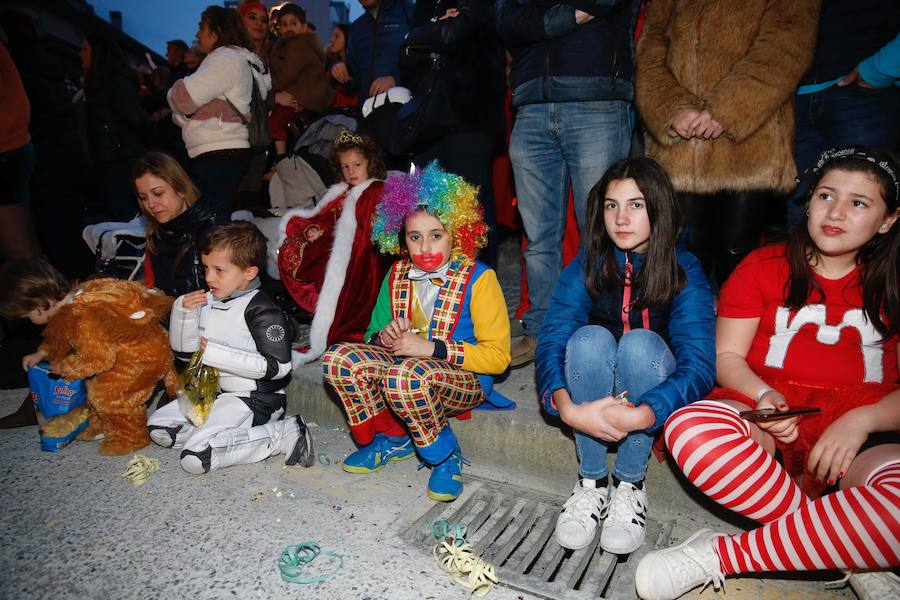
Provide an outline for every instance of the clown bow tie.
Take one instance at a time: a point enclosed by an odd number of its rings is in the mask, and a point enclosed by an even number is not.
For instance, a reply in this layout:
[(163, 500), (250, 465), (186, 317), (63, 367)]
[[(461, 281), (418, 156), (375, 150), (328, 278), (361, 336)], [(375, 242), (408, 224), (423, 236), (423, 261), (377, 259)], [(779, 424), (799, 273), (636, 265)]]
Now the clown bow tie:
[(443, 285), (450, 266), (450, 262), (448, 262), (440, 268), (434, 271), (425, 271), (413, 265), (408, 272), (407, 278), (414, 281), (429, 281), (435, 285), (439, 286)]

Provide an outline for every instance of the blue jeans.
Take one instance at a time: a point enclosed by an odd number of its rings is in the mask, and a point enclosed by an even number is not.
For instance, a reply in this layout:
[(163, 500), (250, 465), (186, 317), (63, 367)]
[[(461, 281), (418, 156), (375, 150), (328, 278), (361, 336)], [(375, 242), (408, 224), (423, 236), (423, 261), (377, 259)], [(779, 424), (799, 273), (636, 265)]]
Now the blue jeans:
[(624, 101), (584, 101), (522, 105), (518, 110), (509, 149), (514, 174), (518, 205), (529, 244), (524, 252), (529, 292), (530, 308), (523, 316), (524, 325), (532, 337), (538, 334), (562, 266), (562, 243), (570, 181), (573, 192), (576, 218), (581, 229), (585, 227), (588, 193), (612, 163), (628, 155), (632, 131), (631, 105)]
[[(588, 325), (578, 329), (567, 342), (565, 370), (568, 390), (574, 404), (583, 404), (628, 390), (630, 401), (636, 405), (643, 394), (663, 382), (675, 371), (676, 361), (668, 346), (659, 335), (647, 329), (636, 329), (624, 334), (617, 343), (612, 334), (602, 326)], [(620, 480), (633, 483), (642, 480), (645, 476), (653, 441), (653, 435), (637, 431), (630, 433), (618, 443), (618, 449), (612, 474)], [(574, 434), (580, 465), (580, 475), (585, 478), (600, 479), (608, 474), (607, 453), (611, 443), (587, 435), (576, 430)]]
[[(854, 145), (869, 145), (895, 148), (900, 137), (900, 90), (895, 86), (876, 89), (867, 89), (854, 84), (846, 87), (832, 86), (820, 92), (796, 96), (795, 110), (796, 120), (795, 159), (799, 173), (814, 165), (821, 152), (830, 148), (838, 148)], [(801, 219), (806, 209), (805, 203), (797, 204), (795, 200), (806, 193), (809, 186), (802, 183), (796, 194), (788, 200), (787, 215), (788, 225), (792, 226)]]

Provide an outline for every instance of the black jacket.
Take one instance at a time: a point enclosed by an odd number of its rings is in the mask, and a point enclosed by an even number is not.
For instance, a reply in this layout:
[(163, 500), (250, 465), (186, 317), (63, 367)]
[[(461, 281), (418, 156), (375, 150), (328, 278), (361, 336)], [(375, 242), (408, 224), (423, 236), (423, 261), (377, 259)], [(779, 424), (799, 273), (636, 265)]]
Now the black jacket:
[[(605, 100), (632, 100), (635, 69), (633, 36), (639, 0), (571, 0), (560, 2), (549, 0), (496, 0), (497, 31), (504, 40), (513, 58), (510, 80), (514, 106), (530, 103)], [(575, 3), (583, 10), (592, 7), (593, 20), (578, 26), (575, 20)]]
[(827, 82), (850, 73), (861, 61), (876, 53), (896, 36), (900, 27), (900, 7), (896, 0), (824, 0), (821, 7), (815, 52), (811, 66), (801, 81), (801, 85)]
[(205, 288), (205, 282), (203, 269), (197, 249), (197, 242), (214, 224), (213, 215), (204, 207), (202, 202), (197, 202), (186, 211), (171, 221), (160, 225), (157, 235), (152, 239), (152, 248), (147, 257), (154, 276), (154, 286), (169, 296), (177, 297), (191, 291)]
[[(505, 61), (503, 51), (494, 29), (492, 0), (419, 0), (415, 6), (410, 31), (401, 50), (400, 66), (402, 79), (412, 90), (414, 97), (425, 93), (428, 83), (428, 73), (433, 67), (433, 58), (437, 59), (447, 81), (450, 102), (458, 129), (473, 129), (490, 134), (498, 133), (504, 122), (502, 108), (505, 93), (504, 76)], [(458, 16), (432, 21), (433, 17), (441, 17), (450, 7), (459, 10)]]

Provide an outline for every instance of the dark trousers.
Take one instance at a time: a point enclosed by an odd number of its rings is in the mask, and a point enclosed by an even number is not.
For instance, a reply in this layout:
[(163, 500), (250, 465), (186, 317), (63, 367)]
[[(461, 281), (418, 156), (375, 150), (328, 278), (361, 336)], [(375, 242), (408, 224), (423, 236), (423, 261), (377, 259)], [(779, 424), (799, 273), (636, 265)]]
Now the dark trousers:
[(193, 178), (199, 189), (201, 199), (214, 215), (218, 222), (226, 222), (230, 220), (234, 204), (234, 196), (250, 164), (251, 156), (249, 149), (229, 150), (208, 152), (195, 157), (192, 162)]
[(759, 246), (769, 207), (778, 196), (774, 191), (723, 191), (707, 194), (679, 193), (678, 198), (684, 222), (684, 239), (690, 252), (698, 258), (714, 289), (720, 287), (738, 264), (749, 252)]
[(414, 156), (414, 161), (417, 166), (423, 168), (433, 160), (437, 160), (439, 165), (445, 170), (461, 176), (469, 183), (479, 187), (479, 199), (484, 210), (484, 219), (489, 228), (487, 247), (482, 251), (481, 260), (496, 269), (498, 248), (491, 167), (492, 149), (492, 138), (487, 134), (476, 131), (450, 133), (424, 151)]
[[(881, 146), (893, 150), (900, 139), (900, 89), (894, 86), (869, 90), (854, 84), (846, 87), (832, 86), (820, 92), (796, 96), (795, 110), (796, 120), (795, 158), (799, 174), (813, 166), (821, 152), (827, 149), (858, 145)], [(801, 181), (798, 191), (788, 202), (787, 218), (789, 227), (797, 222), (805, 212), (805, 195), (808, 190), (808, 182)]]

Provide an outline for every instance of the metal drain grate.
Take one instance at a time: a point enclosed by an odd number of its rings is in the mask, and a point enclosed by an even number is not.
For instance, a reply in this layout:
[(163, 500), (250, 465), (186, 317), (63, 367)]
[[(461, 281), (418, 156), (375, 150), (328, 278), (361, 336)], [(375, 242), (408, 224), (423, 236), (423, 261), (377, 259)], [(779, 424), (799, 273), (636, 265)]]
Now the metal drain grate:
[(647, 541), (644, 546), (621, 562), (618, 556), (604, 552), (599, 546), (599, 534), (587, 548), (576, 551), (566, 550), (557, 544), (553, 535), (557, 516), (565, 498), (532, 491), (505, 484), (467, 477), (467, 492), (453, 504), (437, 503), (400, 534), (405, 540), (429, 552), (436, 541), (430, 529), (431, 522), (442, 519), (468, 526), (467, 539), (484, 559), (495, 566), (502, 585), (542, 597), (557, 600), (585, 600), (634, 598), (634, 571), (640, 558), (655, 547), (667, 547), (674, 522), (658, 522), (647, 519)]

